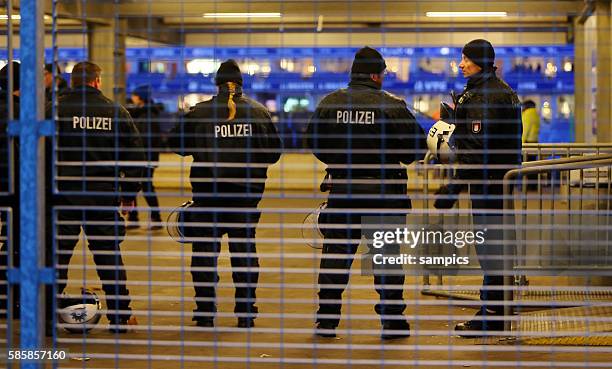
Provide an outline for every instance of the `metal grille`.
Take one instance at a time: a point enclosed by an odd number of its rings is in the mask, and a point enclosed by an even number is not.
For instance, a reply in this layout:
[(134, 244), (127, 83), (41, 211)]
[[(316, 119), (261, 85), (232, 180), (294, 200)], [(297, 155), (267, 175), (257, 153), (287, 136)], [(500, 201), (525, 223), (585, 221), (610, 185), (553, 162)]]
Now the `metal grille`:
[[(10, 319), (0, 320), (1, 362), (15, 368), (177, 368), (528, 367), (610, 367), (610, 193), (611, 181), (610, 150), (609, 1), (292, 1), (83, 1), (73, 2), (24, 0), (7, 4), (3, 26), (7, 42), (0, 59), (20, 61), (20, 95), (7, 94), (17, 82), (9, 70), (6, 98), (19, 98), (19, 115), (2, 117), (0, 133), (0, 243), (2, 298)], [(496, 266), (485, 270), (498, 281), (482, 287), (482, 254), (471, 241), (450, 248), (442, 241), (411, 248), (406, 242), (381, 256), (415, 255), (432, 260), (415, 267), (375, 266), (375, 234), (397, 229), (465, 232), (478, 230), (483, 224), (489, 227)], [(485, 85), (482, 100), (458, 112), (479, 96), (460, 94), (467, 82), (462, 73), (479, 61), (480, 74), (503, 79), (516, 94), (503, 95), (512, 102), (487, 99), (506, 85)], [(24, 350), (66, 350), (67, 359), (40, 362), (12, 359), (18, 347)], [(463, 186), (455, 206), (435, 209), (439, 188), (450, 183)], [(453, 123), (453, 140), (440, 136), (436, 153), (426, 146), (426, 136), (435, 137), (439, 121)], [(482, 42), (472, 51), (462, 48), (469, 40), (488, 38), (494, 46), (496, 71), (490, 68)], [(540, 131), (535, 140), (527, 134), (527, 101), (533, 101)], [(514, 178), (502, 175), (519, 165), (493, 162), (513, 154), (524, 162)], [(482, 320), (495, 329), (454, 330), (457, 323)], [(444, 138), (457, 156), (454, 163), (441, 164)], [(520, 141), (520, 119), (524, 143), (521, 151), (507, 143)], [(443, 102), (453, 105), (453, 117), (444, 117)], [(509, 114), (493, 118), (484, 113), (498, 108)], [(370, 50), (359, 50), (368, 44), (382, 54), (385, 65)], [(483, 134), (486, 149), (469, 145)], [(365, 60), (361, 70), (353, 61), (359, 51)], [(522, 118), (510, 116), (524, 107)], [(461, 59), (468, 52), (472, 65)]]

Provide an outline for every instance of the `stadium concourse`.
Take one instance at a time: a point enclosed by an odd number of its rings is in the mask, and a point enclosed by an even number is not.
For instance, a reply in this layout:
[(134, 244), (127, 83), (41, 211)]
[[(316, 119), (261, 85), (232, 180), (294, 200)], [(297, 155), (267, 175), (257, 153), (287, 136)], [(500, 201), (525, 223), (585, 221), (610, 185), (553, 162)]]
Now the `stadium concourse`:
[[(530, 345), (527, 339), (505, 341), (499, 337), (468, 339), (457, 337), (453, 331), (455, 324), (472, 316), (477, 307), (473, 300), (448, 300), (420, 294), (424, 287), (422, 277), (408, 277), (405, 285), (406, 315), (414, 331), (410, 338), (386, 342), (380, 340), (380, 323), (371, 310), (378, 297), (371, 287), (373, 277), (360, 275), (359, 259), (355, 261), (351, 282), (344, 296), (345, 307), (337, 338), (327, 339), (313, 336), (318, 287), (317, 280), (320, 250), (309, 247), (302, 233), (302, 220), (320, 203), (318, 185), (324, 174), (323, 167), (311, 154), (285, 154), (278, 163), (269, 169), (268, 188), (260, 205), (263, 213), (257, 232), (257, 240), (261, 271), (258, 292), (259, 317), (255, 328), (246, 331), (235, 327), (233, 287), (227, 245), (224, 240), (219, 261), (218, 316), (215, 328), (198, 328), (191, 322), (191, 311), (195, 307), (189, 267), (191, 249), (169, 238), (166, 230), (150, 231), (144, 213), (141, 228), (129, 231), (122, 248), (132, 300), (132, 309), (140, 324), (119, 339), (107, 331), (105, 317), (88, 335), (70, 334), (60, 329), (56, 344), (76, 355), (80, 359), (61, 362), (61, 368), (213, 368), (315, 368), (377, 367), (384, 362), (384, 368), (407, 368), (417, 359), (421, 367), (475, 367), (516, 368), (515, 362), (520, 362), (520, 368), (536, 368), (530, 362), (560, 362), (564, 368), (584, 368), (588, 360), (589, 367), (606, 367), (611, 357), (604, 347), (590, 347), (587, 352), (578, 336), (566, 342), (563, 351), (549, 345), (555, 333), (551, 324), (533, 336), (546, 339)], [(155, 180), (164, 220), (172, 209), (190, 198), (190, 187), (185, 185), (190, 162), (173, 154), (162, 154)], [(80, 241), (70, 265), (68, 292), (77, 292), (83, 285), (102, 294), (91, 255)], [(482, 278), (473, 276), (444, 277), (444, 285), (470, 295), (479, 289)], [(531, 287), (577, 284), (576, 279), (538, 277), (530, 279)], [(418, 183), (423, 181), (422, 175), (411, 170), (409, 176)], [(422, 199), (414, 201), (415, 209), (422, 209)], [(417, 196), (421, 189), (413, 188), (411, 192)], [(183, 190), (184, 196), (175, 196)]]

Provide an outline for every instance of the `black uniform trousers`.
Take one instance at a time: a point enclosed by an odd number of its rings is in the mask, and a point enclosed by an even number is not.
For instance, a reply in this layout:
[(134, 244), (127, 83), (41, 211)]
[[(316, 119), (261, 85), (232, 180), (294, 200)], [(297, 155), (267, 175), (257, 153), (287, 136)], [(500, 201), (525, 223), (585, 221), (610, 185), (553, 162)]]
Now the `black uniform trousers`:
[[(186, 228), (185, 235), (189, 238), (195, 238), (192, 243), (192, 251), (191, 272), (194, 285), (196, 306), (193, 317), (194, 321), (214, 317), (216, 310), (216, 285), (219, 280), (217, 269), (217, 261), (221, 247), (221, 239), (224, 234), (228, 234), (231, 257), (232, 275), (235, 291), (235, 305), (234, 312), (240, 317), (255, 317), (258, 311), (255, 305), (256, 299), (256, 290), (259, 274), (259, 264), (257, 255), (255, 238), (257, 225), (261, 214), (257, 207), (259, 199), (226, 199), (213, 198), (209, 199), (197, 199), (185, 217)], [(231, 208), (243, 208), (232, 211)]]
[(504, 282), (503, 272), (504, 268), (503, 257), (503, 243), (510, 240), (505, 240), (503, 225), (503, 210), (504, 206), (503, 193), (503, 186), (500, 184), (477, 184), (472, 186), (470, 191), (472, 204), (473, 220), (474, 226), (480, 229), (487, 229), (485, 236), (485, 243), (476, 247), (476, 251), (484, 274), (483, 281), (483, 287), (480, 292), (480, 298), (482, 302), (482, 309), (487, 309), (501, 314), (503, 310), (503, 306), (498, 304), (487, 304), (487, 302), (498, 302), (503, 301), (503, 291), (501, 288)]
[(102, 283), (102, 287), (106, 296), (107, 316), (111, 324), (118, 324), (127, 320), (131, 315), (129, 291), (126, 286), (127, 277), (120, 250), (120, 245), (125, 235), (125, 229), (124, 220), (116, 210), (103, 210), (85, 206), (83, 210), (58, 210), (57, 237), (58, 246), (56, 251), (57, 273), (58, 280), (57, 285), (57, 290), (60, 294), (65, 290), (68, 273), (68, 266), (78, 239), (82, 227), (87, 239), (88, 247), (92, 253), (98, 275)]
[[(347, 191), (346, 185), (332, 185), (327, 207), (319, 217), (320, 226), (325, 239), (318, 280), (320, 288), (319, 293), (319, 308), (317, 314), (317, 321), (336, 327), (340, 321), (342, 302), (342, 295), (349, 281), (350, 271), (361, 237), (361, 230), (349, 227), (360, 225), (363, 217), (384, 216), (384, 209), (410, 209), (410, 201), (406, 194), (406, 187), (405, 183), (398, 185), (386, 186), (356, 185), (350, 186), (351, 191)], [(374, 278), (375, 288), (380, 297), (380, 302), (375, 305), (375, 310), (381, 317), (381, 322), (403, 319), (402, 314), (406, 306), (403, 300), (403, 286), (405, 278), (401, 271), (393, 270), (393, 273), (386, 275), (380, 272), (374, 272)], [(350, 210), (359, 208), (366, 209), (379, 209), (374, 213), (360, 213)], [(402, 197), (388, 200), (384, 193)], [(346, 229), (325, 227), (326, 224), (338, 227), (346, 226)], [(357, 195), (360, 198), (351, 199), (347, 192)], [(369, 190), (372, 197), (364, 198), (364, 193)], [(398, 214), (388, 214), (397, 218)], [(344, 214), (341, 209), (347, 210)], [(334, 254), (342, 257), (333, 257)]]

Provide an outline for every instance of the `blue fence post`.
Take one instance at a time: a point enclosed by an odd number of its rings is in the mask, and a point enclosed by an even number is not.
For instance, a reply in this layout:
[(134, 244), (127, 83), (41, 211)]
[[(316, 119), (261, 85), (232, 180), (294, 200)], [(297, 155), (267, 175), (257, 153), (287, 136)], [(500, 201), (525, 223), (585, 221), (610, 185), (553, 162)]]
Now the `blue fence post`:
[[(44, 335), (42, 324), (44, 313), (40, 303), (42, 274), (41, 260), (44, 229), (44, 222), (41, 221), (44, 207), (44, 175), (38, 175), (44, 164), (40, 158), (44, 158), (39, 130), (40, 124), (44, 117), (44, 100), (42, 90), (43, 44), (44, 31), (43, 24), (43, 12), (44, 2), (35, 0), (22, 0), (20, 4), (20, 57), (21, 61), (20, 76), (20, 145), (19, 149), (20, 157), (19, 173), (20, 177), (20, 223), (21, 227), (20, 242), (21, 250), (20, 257), (19, 280), (21, 287), (21, 297), (20, 346), (22, 350), (32, 350), (41, 349)], [(41, 368), (41, 364), (33, 362), (22, 362), (21, 369)]]

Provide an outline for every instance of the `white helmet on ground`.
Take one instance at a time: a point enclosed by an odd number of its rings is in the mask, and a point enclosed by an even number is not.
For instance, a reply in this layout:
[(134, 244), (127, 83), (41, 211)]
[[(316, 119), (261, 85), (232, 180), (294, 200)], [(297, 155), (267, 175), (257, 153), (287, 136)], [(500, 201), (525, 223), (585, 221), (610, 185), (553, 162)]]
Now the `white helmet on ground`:
[(455, 148), (452, 139), (452, 135), (455, 129), (455, 125), (447, 123), (441, 120), (440, 120), (431, 127), (427, 136), (427, 145), (430, 152), (442, 163), (449, 163), (454, 161), (455, 157)]
[(75, 333), (82, 333), (90, 331), (99, 321), (101, 317), (101, 306), (99, 298), (92, 290), (82, 288), (81, 295), (64, 295), (58, 299), (58, 317), (59, 321), (68, 332)]

